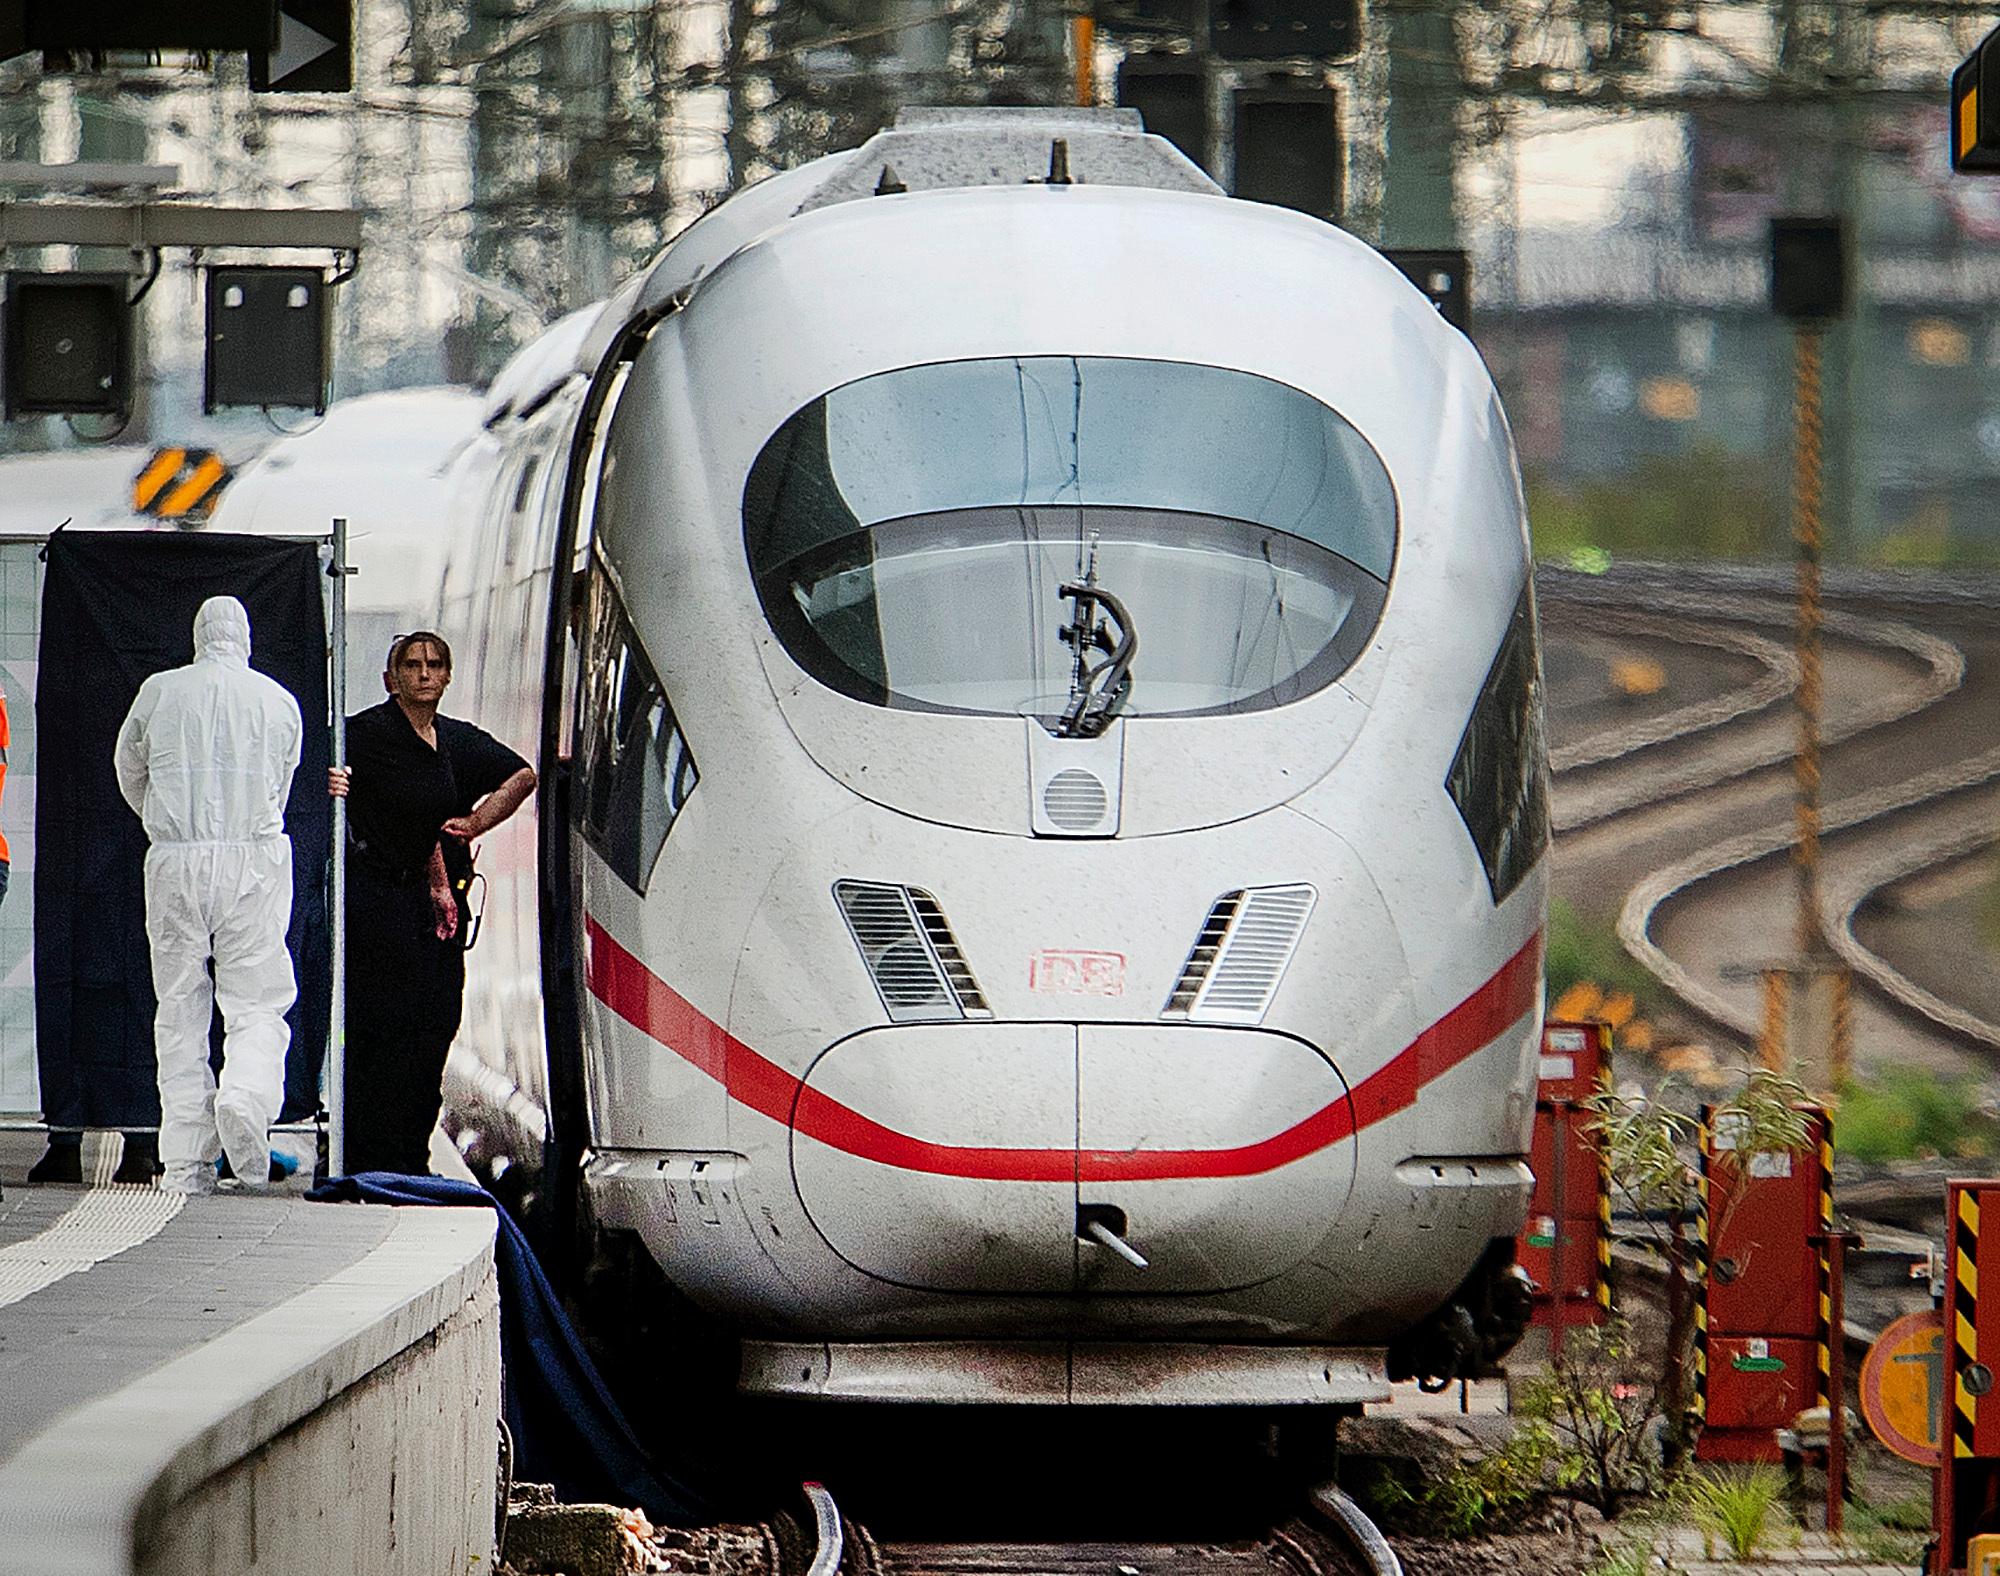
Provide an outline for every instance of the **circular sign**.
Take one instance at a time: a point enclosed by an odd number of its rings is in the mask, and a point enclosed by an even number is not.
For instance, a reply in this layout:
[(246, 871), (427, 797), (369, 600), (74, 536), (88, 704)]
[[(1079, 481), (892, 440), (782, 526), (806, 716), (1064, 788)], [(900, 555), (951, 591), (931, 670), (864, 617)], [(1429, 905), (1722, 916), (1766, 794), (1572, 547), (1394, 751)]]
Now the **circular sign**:
[(1936, 1468), (1942, 1464), (1940, 1434), (1948, 1376), (1942, 1312), (1932, 1310), (1905, 1315), (1891, 1323), (1865, 1355), (1858, 1381), (1862, 1410), (1873, 1433), (1892, 1453), (1921, 1466)]

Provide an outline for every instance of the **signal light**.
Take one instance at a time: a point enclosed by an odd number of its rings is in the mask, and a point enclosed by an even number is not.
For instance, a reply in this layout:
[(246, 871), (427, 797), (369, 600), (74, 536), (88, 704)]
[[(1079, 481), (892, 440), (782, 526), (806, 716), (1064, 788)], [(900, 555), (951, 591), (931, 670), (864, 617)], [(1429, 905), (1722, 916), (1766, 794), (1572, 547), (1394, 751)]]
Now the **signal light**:
[(1470, 335), (1470, 290), (1468, 253), (1454, 249), (1402, 249), (1382, 248), (1383, 255), (1429, 298), (1444, 319), (1462, 333)]
[(1138, 108), (1148, 132), (1165, 137), (1197, 164), (1208, 168), (1208, 80), (1200, 61), (1190, 56), (1159, 56), (1137, 53), (1128, 55), (1117, 69), (1117, 101), (1120, 106)]
[(327, 403), (328, 331), (324, 276), (319, 269), (234, 266), (207, 269), (206, 359), (203, 408), (206, 413), (227, 406), (288, 406), (324, 411)]
[(1360, 44), (1359, 7), (1355, 0), (1211, 0), (1209, 15), (1210, 44), (1217, 55), (1231, 60), (1270, 60), (1297, 57), (1331, 58), (1354, 55)]
[(1336, 218), (1341, 208), (1343, 151), (1336, 98), (1330, 88), (1302, 81), (1238, 90), (1235, 102), (1235, 174), (1232, 193), (1240, 198), (1288, 207), (1329, 220)]
[(9, 273), (5, 305), (5, 409), (8, 420), (20, 415), (81, 413), (124, 414), (131, 408), (130, 365), (131, 332), (125, 275)]
[(252, 91), (347, 92), (353, 88), (352, 8), (349, 0), (278, 0), (274, 43), (266, 49), (253, 49), (248, 56)]
[(1843, 224), (1838, 217), (1783, 217), (1771, 219), (1771, 264), (1770, 286), (1772, 310), (1780, 316), (1807, 321), (1836, 317), (1845, 309), (1846, 291)]

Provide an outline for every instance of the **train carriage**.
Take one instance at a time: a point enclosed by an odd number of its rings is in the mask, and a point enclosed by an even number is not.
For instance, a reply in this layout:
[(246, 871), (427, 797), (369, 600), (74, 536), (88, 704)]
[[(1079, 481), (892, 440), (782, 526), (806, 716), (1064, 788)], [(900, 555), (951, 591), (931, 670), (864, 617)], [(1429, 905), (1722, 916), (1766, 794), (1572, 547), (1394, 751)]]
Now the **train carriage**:
[(1548, 827), (1537, 642), (1521, 492), (1506, 424), (1479, 356), (1378, 253), (1315, 219), (1231, 199), (1126, 111), (911, 111), (870, 143), (752, 186), (695, 224), (621, 294), (560, 324), (495, 382), (479, 431), (439, 460), (453, 486), (439, 624), (463, 654), (449, 708), (542, 755), (542, 798), (482, 849), (488, 914), (450, 1084), (517, 1164), (537, 1162), (549, 1114), (550, 1188), (579, 1190), (592, 1229), (638, 1240), (676, 1288), (741, 1336), (746, 1390), (875, 1400), (1348, 1405), (1378, 1395), (1389, 1372), (1442, 1380), (1503, 1350), (1526, 1312), (1510, 1248), (1527, 1196)]

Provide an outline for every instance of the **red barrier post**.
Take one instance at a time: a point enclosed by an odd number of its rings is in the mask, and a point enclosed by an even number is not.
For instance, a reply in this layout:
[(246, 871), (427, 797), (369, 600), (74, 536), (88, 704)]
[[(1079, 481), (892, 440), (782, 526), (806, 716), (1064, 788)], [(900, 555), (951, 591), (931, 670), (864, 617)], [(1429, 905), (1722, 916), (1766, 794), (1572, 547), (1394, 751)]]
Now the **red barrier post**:
[(1829, 1293), (1830, 1303), (1828, 1350), (1830, 1400), (1826, 1500), (1826, 1523), (1828, 1531), (1838, 1537), (1843, 1531), (1847, 1477), (1844, 1393), (1844, 1283), (1846, 1250), (1850, 1242), (1860, 1245), (1859, 1234), (1835, 1231), (1826, 1235), (1830, 1267)]
[(1531, 1152), (1535, 1180), (1527, 1220), (1517, 1244), (1517, 1260), (1536, 1282), (1533, 1321), (1549, 1328), (1551, 1361), (1560, 1361), (1568, 1327), (1601, 1323), (1609, 1311), (1609, 1177), (1602, 1141), (1590, 1123), (1590, 1102), (1609, 1076), (1611, 1034), (1607, 1024), (1552, 1021), (1544, 1025)]
[(1568, 1122), (1570, 1102), (1558, 1099), (1550, 1104), (1554, 1144), (1553, 1185), (1555, 1201), (1551, 1262), (1554, 1266), (1555, 1288), (1550, 1309), (1550, 1359), (1553, 1366), (1560, 1366), (1569, 1290), (1564, 1280), (1566, 1233)]
[(1712, 1112), (1704, 1112), (1703, 1166), (1708, 1268), (1700, 1291), (1706, 1320), (1705, 1361), (1701, 1368), (1704, 1425), (1695, 1449), (1698, 1461), (1781, 1461), (1777, 1432), (1820, 1399), (1829, 1402), (1825, 1285), (1821, 1275), (1821, 1246), (1830, 1229), (1828, 1121), (1822, 1109), (1808, 1107), (1813, 1131), (1808, 1146), (1800, 1152), (1740, 1156), (1730, 1131), (1717, 1130)]

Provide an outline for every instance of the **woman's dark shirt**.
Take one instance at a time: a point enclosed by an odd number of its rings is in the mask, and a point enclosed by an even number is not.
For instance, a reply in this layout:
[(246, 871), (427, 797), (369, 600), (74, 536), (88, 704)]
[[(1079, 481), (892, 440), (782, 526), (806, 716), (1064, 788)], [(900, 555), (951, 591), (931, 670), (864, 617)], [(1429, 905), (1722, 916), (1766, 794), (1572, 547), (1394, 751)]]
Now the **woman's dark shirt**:
[(352, 774), (348, 806), (349, 825), (360, 859), (378, 872), (404, 881), (422, 878), (445, 820), (470, 813), (475, 804), (529, 764), (518, 754), (475, 725), (441, 715), (434, 718), (438, 746), (435, 750), (418, 735), (393, 696), (378, 705), (348, 718), (347, 755)]

